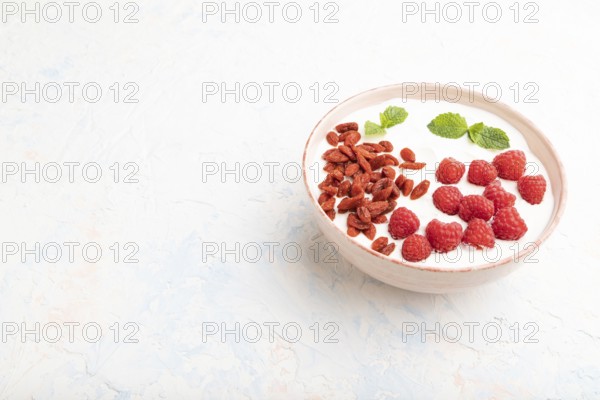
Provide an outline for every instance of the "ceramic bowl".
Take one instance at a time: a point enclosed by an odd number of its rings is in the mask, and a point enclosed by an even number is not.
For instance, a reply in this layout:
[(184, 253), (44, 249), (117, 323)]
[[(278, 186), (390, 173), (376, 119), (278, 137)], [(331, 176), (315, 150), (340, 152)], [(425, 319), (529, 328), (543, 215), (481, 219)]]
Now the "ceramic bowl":
[(481, 93), (472, 92), (467, 96), (468, 90), (458, 88), (425, 83), (421, 84), (405, 83), (376, 88), (354, 96), (336, 106), (319, 121), (311, 133), (304, 150), (303, 163), (304, 182), (319, 227), (326, 238), (338, 245), (340, 254), (362, 271), (374, 278), (390, 285), (412, 291), (431, 293), (447, 293), (465, 290), (479, 285), (491, 282), (507, 275), (523, 264), (523, 259), (537, 247), (525, 246), (516, 257), (511, 255), (494, 263), (448, 269), (436, 267), (433, 263), (424, 262), (423, 265), (406, 264), (399, 258), (386, 257), (354, 241), (341, 229), (332, 222), (321, 209), (309, 186), (309, 161), (318, 159), (317, 146), (322, 142), (332, 126), (344, 121), (346, 116), (358, 110), (396, 98), (413, 99), (424, 101), (440, 100), (463, 104), (490, 112), (506, 121), (522, 134), (531, 150), (544, 165), (551, 183), (555, 204), (549, 221), (542, 233), (535, 242), (538, 246), (554, 231), (564, 211), (566, 198), (566, 184), (564, 170), (558, 155), (550, 142), (534, 124), (522, 115), (504, 104), (487, 101)]

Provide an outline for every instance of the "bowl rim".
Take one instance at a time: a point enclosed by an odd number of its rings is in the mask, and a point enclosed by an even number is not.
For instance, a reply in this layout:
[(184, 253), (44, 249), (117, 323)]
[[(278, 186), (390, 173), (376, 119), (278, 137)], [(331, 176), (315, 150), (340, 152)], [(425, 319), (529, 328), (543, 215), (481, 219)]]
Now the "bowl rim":
[[(509, 256), (496, 262), (451, 269), (435, 266), (404, 262), (400, 259), (389, 257), (375, 251), (370, 248), (350, 239), (345, 232), (336, 225), (325, 213), (319, 205), (311, 190), (308, 182), (307, 163), (308, 148), (318, 127), (325, 118), (355, 98), (374, 92), (396, 88), (400, 89), (408, 85), (417, 85), (421, 88), (429, 88), (442, 86), (444, 84), (425, 82), (403, 82), (378, 87), (362, 91), (337, 104), (326, 113), (317, 123), (312, 130), (305, 144), (302, 159), (302, 166), (303, 182), (312, 203), (319, 213), (319, 217), (325, 219), (327, 223), (346, 238), (353, 245), (380, 259), (402, 267), (423, 271), (431, 272), (460, 273), (485, 270), (495, 268), (509, 263), (513, 261), (518, 262), (535, 250), (554, 232), (562, 217), (566, 206), (567, 190), (567, 184), (564, 166), (555, 148), (546, 136), (532, 121), (516, 110), (501, 101), (497, 101), (493, 103), (495, 107), (499, 107), (512, 114), (533, 130), (549, 150), (552, 156), (557, 162), (562, 189), (558, 200), (556, 199), (558, 206), (555, 216), (539, 238), (534, 242), (535, 246), (526, 246), (515, 256)], [(454, 86), (474, 96), (484, 98), (481, 93), (453, 84)]]

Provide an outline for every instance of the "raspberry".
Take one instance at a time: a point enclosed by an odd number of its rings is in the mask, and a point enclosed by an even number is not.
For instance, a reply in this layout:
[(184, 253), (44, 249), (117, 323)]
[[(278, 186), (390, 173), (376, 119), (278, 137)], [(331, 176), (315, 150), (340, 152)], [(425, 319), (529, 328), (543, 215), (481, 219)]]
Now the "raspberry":
[(447, 184), (454, 184), (458, 183), (461, 179), (465, 172), (465, 165), (451, 157), (449, 158), (444, 158), (441, 162), (436, 172), (436, 178), (440, 183)]
[(450, 215), (454, 215), (458, 214), (460, 202), (463, 197), (459, 189), (453, 186), (441, 186), (434, 192), (432, 196), (435, 207), (446, 214)]
[(528, 229), (526, 224), (514, 207), (507, 207), (498, 211), (492, 223), (492, 228), (497, 239), (506, 240), (518, 240), (526, 233)]
[(469, 165), (468, 177), (468, 181), (476, 185), (486, 186), (497, 178), (497, 171), (495, 167), (491, 164), (483, 160), (475, 160)]
[(543, 199), (546, 189), (547, 184), (545, 178), (541, 175), (537, 175), (535, 176), (523, 176), (519, 178), (517, 186), (519, 192), (524, 200), (533, 205), (541, 203)]
[(488, 221), (494, 214), (494, 203), (481, 195), (470, 195), (462, 198), (459, 207), (459, 217), (467, 222), (474, 218), (479, 218)]
[(394, 239), (403, 239), (416, 232), (420, 225), (420, 222), (417, 216), (411, 211), (406, 208), (402, 207), (394, 211), (390, 219), (388, 227), (389, 232)]
[(462, 227), (459, 223), (455, 222), (448, 223), (444, 223), (434, 218), (426, 227), (426, 236), (434, 250), (444, 253), (454, 250), (461, 242), (463, 232)]
[(516, 200), (516, 196), (511, 193), (507, 192), (501, 185), (500, 181), (496, 180), (487, 186), (483, 192), (483, 196), (494, 203), (495, 213), (502, 208), (509, 207), (513, 207)]
[(462, 239), (463, 243), (469, 244), (479, 249), (484, 247), (493, 248), (495, 243), (494, 232), (490, 225), (484, 220), (477, 218), (472, 218), (464, 232)]
[(412, 234), (405, 239), (402, 246), (402, 256), (406, 261), (413, 262), (417, 262), (422, 261), (428, 258), (432, 251), (432, 247), (426, 237), (421, 235), (416, 234)]
[(509, 180), (516, 181), (524, 174), (526, 165), (526, 157), (523, 151), (517, 150), (510, 150), (497, 155), (492, 162), (498, 172), (498, 177)]

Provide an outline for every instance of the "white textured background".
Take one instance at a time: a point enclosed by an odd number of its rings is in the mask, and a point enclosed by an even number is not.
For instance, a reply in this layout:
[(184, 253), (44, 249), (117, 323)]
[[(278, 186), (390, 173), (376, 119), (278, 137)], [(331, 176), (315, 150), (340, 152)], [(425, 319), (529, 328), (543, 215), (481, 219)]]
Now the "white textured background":
[[(402, 2), (339, 1), (338, 24), (313, 23), (309, 2), (301, 3), (303, 18), (296, 24), (286, 22), (277, 8), (274, 23), (220, 22), (217, 15), (202, 23), (202, 2), (139, 1), (138, 24), (114, 24), (108, 2), (102, 4), (104, 15), (99, 24), (86, 23), (77, 12), (74, 23), (19, 22), (19, 15), (0, 25), (0, 82), (99, 82), (105, 90), (103, 99), (94, 105), (80, 98), (55, 104), (11, 97), (0, 104), (0, 159), (1, 163), (98, 162), (105, 176), (93, 185), (76, 176), (75, 183), (22, 182), (18, 175), (0, 183), (0, 234), (2, 243), (98, 242), (105, 252), (99, 263), (63, 259), (56, 264), (8, 255), (0, 267), (0, 319), (4, 331), (14, 324), (34, 330), (35, 323), (98, 323), (104, 331), (98, 343), (90, 343), (77, 328), (72, 344), (64, 334), (57, 344), (31, 334), (5, 335), (0, 345), (0, 398), (120, 399), (173, 398), (390, 399), (394, 398), (595, 399), (600, 397), (600, 231), (596, 197), (600, 194), (597, 156), (600, 143), (597, 124), (600, 85), (598, 1), (539, 1), (538, 24), (513, 23), (512, 1), (500, 2), (504, 15), (498, 24), (487, 23), (476, 9), (475, 22), (421, 22), (417, 15), (402, 23)], [(569, 179), (568, 207), (560, 227), (536, 256), (540, 263), (529, 264), (504, 280), (467, 293), (447, 296), (415, 294), (388, 287), (367, 277), (340, 258), (338, 263), (325, 263), (323, 248), (315, 261), (315, 250), (321, 243), (302, 184), (288, 182), (277, 167), (273, 184), (264, 176), (257, 184), (213, 177), (202, 183), (202, 163), (298, 162), (310, 128), (334, 105), (315, 100), (309, 86), (333, 82), (338, 86), (337, 101), (368, 88), (403, 81), (499, 83), (503, 89), (502, 99), (535, 121), (559, 150)], [(274, 102), (221, 101), (217, 95), (202, 102), (202, 82), (298, 82), (304, 93), (297, 103), (286, 102), (277, 89)], [(203, 255), (202, 242), (236, 244), (272, 242), (301, 244), (303, 256), (299, 263), (285, 262), (279, 248), (273, 261), (265, 255), (256, 263)], [(272, 342), (265, 329), (258, 343), (215, 335), (202, 340), (203, 324), (215, 322), (233, 328), (235, 323), (297, 323), (303, 329), (300, 341), (291, 344), (277, 327)], [(462, 338), (455, 344), (441, 335), (402, 334), (406, 325), (435, 329), (435, 323), (463, 326)], [(114, 82), (139, 84), (138, 104), (113, 103), (107, 88)], [(138, 184), (113, 183), (109, 168), (114, 162), (139, 164)], [(109, 246), (114, 242), (139, 244), (138, 264), (114, 262)], [(537, 83), (536, 104), (513, 98), (510, 85)], [(115, 339), (109, 325), (135, 323), (137, 344)], [(502, 338), (494, 344), (480, 329), (489, 322), (502, 326)], [(332, 344), (323, 340), (327, 321), (339, 327)], [(480, 323), (471, 341), (465, 323)], [(527, 341), (525, 323), (540, 328)], [(310, 327), (320, 323), (318, 341)]]

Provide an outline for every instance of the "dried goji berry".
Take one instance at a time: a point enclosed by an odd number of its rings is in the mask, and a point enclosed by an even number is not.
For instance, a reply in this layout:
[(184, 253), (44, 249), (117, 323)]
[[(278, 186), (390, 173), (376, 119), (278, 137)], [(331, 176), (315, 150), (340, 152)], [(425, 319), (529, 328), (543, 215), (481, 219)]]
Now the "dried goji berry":
[(408, 196), (411, 193), (414, 186), (414, 181), (410, 179), (406, 179), (403, 184), (401, 189), (402, 193), (404, 196)]
[(423, 169), (426, 165), (426, 163), (416, 162), (405, 162), (399, 165), (399, 167), (403, 169), (414, 170), (419, 170)]
[(339, 140), (338, 136), (335, 132), (331, 131), (327, 134), (326, 138), (327, 142), (332, 146), (337, 146), (339, 142)]
[(369, 223), (371, 222), (371, 216), (369, 211), (367, 207), (363, 206), (357, 208), (357, 215), (358, 217), (362, 222)]
[(383, 254), (387, 256), (388, 256), (395, 250), (396, 244), (394, 243), (390, 243), (379, 252)]
[(343, 133), (349, 131), (357, 131), (358, 129), (358, 123), (354, 122), (349, 122), (347, 123), (343, 123), (336, 126), (335, 128), (338, 133)]
[(416, 157), (414, 152), (411, 149), (407, 148), (403, 148), (400, 153), (401, 158), (406, 162), (414, 163), (416, 161)]
[(378, 237), (371, 245), (371, 247), (374, 251), (379, 252), (385, 247), (387, 246), (388, 242), (388, 238), (386, 237)]
[(420, 198), (425, 194), (426, 194), (430, 186), (430, 181), (426, 180), (424, 180), (415, 187), (412, 192), (410, 196), (411, 200), (415, 200)]

